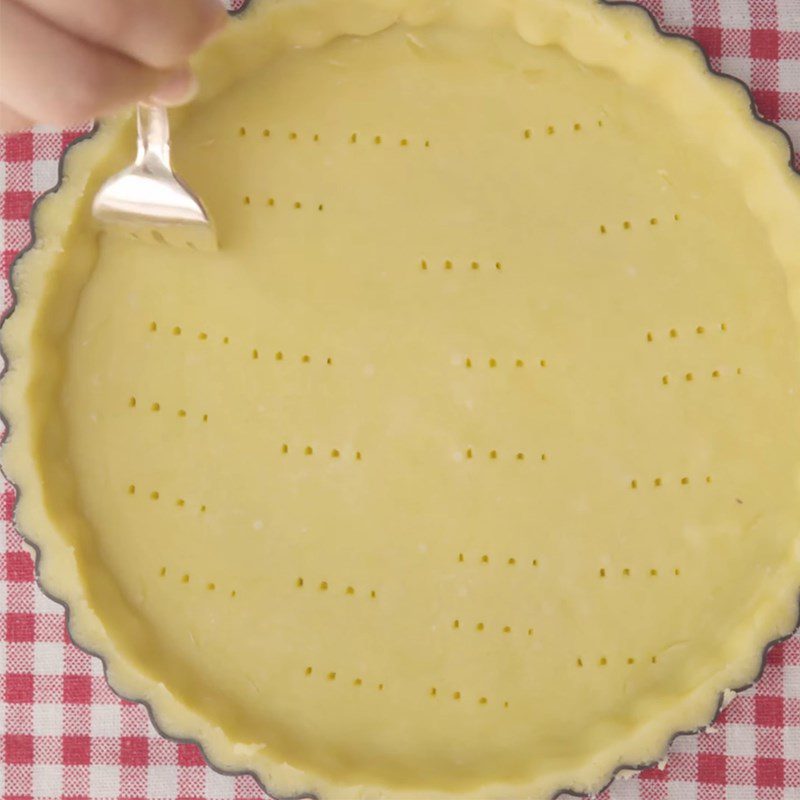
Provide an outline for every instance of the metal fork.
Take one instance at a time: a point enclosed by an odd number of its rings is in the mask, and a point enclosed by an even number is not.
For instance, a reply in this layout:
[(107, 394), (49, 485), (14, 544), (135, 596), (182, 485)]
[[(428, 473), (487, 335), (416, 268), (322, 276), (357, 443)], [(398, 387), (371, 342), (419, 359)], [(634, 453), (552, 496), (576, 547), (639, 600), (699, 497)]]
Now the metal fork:
[(202, 250), (217, 250), (216, 232), (207, 212), (199, 199), (171, 169), (169, 122), (166, 109), (161, 105), (139, 104), (137, 108), (137, 122), (138, 138), (137, 155), (133, 165), (108, 179), (99, 190), (93, 202), (93, 213), (97, 219), (111, 227), (141, 240)]

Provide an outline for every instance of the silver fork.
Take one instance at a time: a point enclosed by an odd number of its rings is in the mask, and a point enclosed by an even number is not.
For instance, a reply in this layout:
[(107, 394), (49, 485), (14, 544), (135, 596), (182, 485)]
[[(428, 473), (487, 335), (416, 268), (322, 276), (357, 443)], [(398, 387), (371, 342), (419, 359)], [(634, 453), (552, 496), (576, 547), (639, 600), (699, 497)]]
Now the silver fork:
[(217, 246), (216, 232), (207, 212), (199, 199), (171, 169), (169, 122), (166, 109), (160, 105), (140, 104), (137, 108), (138, 145), (136, 158), (133, 165), (108, 179), (99, 190), (93, 202), (93, 215), (106, 225), (142, 240), (202, 250), (215, 250)]

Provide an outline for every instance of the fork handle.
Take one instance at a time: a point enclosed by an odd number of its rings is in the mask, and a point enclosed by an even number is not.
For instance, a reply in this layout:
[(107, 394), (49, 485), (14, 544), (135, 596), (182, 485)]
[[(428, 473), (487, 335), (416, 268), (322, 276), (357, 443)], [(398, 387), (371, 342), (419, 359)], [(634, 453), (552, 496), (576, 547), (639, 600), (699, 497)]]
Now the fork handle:
[(170, 153), (170, 129), (167, 111), (164, 106), (144, 103), (139, 103), (137, 107), (137, 127), (138, 135), (136, 164), (153, 170), (164, 169), (171, 172)]

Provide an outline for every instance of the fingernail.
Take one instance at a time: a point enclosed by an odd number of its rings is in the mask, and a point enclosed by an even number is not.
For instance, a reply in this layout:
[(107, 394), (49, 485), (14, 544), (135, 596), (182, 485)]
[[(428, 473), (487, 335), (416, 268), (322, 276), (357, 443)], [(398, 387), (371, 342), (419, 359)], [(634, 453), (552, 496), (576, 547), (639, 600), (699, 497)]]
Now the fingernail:
[(183, 68), (172, 73), (151, 95), (151, 100), (155, 103), (167, 106), (177, 106), (189, 102), (197, 93), (199, 86), (196, 76), (187, 68)]

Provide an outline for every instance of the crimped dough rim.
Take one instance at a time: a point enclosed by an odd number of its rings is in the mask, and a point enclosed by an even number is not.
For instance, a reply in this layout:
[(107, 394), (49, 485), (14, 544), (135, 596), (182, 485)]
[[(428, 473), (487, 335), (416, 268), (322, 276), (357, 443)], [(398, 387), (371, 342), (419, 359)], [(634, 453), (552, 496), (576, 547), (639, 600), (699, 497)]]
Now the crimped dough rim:
[[(305, 797), (310, 786), (318, 796), (419, 798), (453, 797), (449, 792), (388, 791), (378, 786), (334, 786), (324, 776), (301, 772), (287, 764), (274, 763), (261, 746), (231, 742), (220, 729), (184, 706), (164, 685), (153, 682), (128, 663), (87, 601), (75, 556), (60, 535), (60, 520), (48, 511), (45, 486), (37, 466), (36, 436), (41, 434), (44, 408), (32, 402), (31, 388), (48, 370), (58, 366), (46, 348), (36, 347), (46, 322), (40, 311), (61, 251), (70, 245), (70, 220), (66, 212), (94, 189), (88, 182), (93, 168), (113, 142), (130, 129), (129, 115), (105, 123), (94, 136), (76, 143), (65, 156), (59, 191), (44, 197), (35, 210), (35, 244), (14, 263), (15, 311), (3, 329), (2, 344), (8, 365), (4, 380), (2, 410), (10, 426), (3, 459), (8, 477), (19, 487), (16, 515), (19, 526), (39, 552), (38, 572), (42, 590), (69, 609), (71, 633), (79, 646), (103, 659), (110, 684), (120, 695), (146, 703), (158, 728), (172, 738), (199, 742), (211, 762), (227, 772), (251, 772), (278, 797)], [(637, 6), (607, 9), (586, 0), (508, 0), (507, 7), (524, 39), (534, 44), (559, 44), (574, 54), (583, 44), (572, 37), (585, 22), (607, 26), (624, 40), (642, 43), (652, 71), (640, 70), (644, 77), (657, 73), (663, 78), (659, 89), (669, 100), (695, 106), (697, 125), (721, 112), (729, 118), (734, 134), (718, 143), (719, 158), (730, 164), (739, 164), (752, 210), (768, 222), (774, 247), (786, 267), (791, 308), (800, 316), (800, 227), (796, 222), (800, 205), (800, 182), (786, 167), (787, 142), (777, 128), (753, 122), (751, 98), (741, 83), (708, 75), (708, 64), (690, 39), (657, 37), (647, 13)], [(797, 620), (797, 589), (800, 584), (800, 537), (792, 560), (773, 582), (770, 601), (743, 629), (739, 649), (744, 655), (654, 721), (644, 721), (588, 764), (574, 764), (528, 786), (481, 786), (458, 797), (547, 796), (562, 790), (598, 791), (624, 764), (644, 765), (658, 760), (675, 734), (707, 725), (719, 709), (723, 692), (750, 684), (761, 671), (764, 647), (792, 630)], [(221, 62), (235, 53), (241, 38), (256, 38), (261, 28), (280, 24), (288, 41), (300, 45), (318, 44), (343, 33), (367, 36), (401, 20), (413, 26), (452, 15), (480, 14), (480, 2), (466, 2), (456, 11), (444, 2), (415, 0), (315, 0), (301, 4), (289, 0), (278, 5), (263, 3), (252, 9), (198, 59), (197, 68), (204, 77), (204, 98), (221, 90), (223, 81), (215, 77)], [(610, 59), (619, 70), (637, 61), (623, 46)], [(703, 89), (692, 99), (683, 81), (687, 76)], [(321, 9), (323, 22), (310, 30), (304, 22)], [(327, 11), (344, 8), (341, 18)]]

